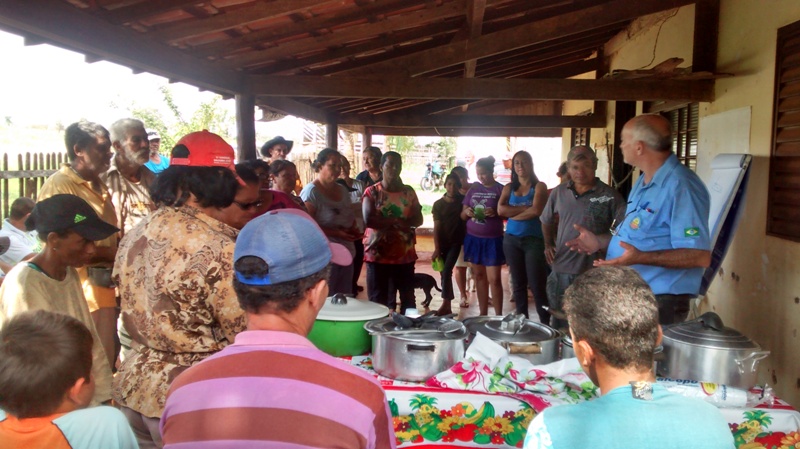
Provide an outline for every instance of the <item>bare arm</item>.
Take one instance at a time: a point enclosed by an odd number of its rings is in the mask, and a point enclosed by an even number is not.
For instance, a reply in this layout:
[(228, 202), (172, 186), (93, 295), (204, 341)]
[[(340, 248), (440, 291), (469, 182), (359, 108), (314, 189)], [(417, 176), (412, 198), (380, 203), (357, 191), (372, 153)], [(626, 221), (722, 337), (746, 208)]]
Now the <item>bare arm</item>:
[(501, 195), (498, 202), (498, 214), (503, 217), (509, 218), (514, 216), (521, 212), (526, 208), (523, 206), (512, 206), (508, 204), (511, 192), (511, 184), (506, 184), (503, 188)]
[(547, 201), (547, 187), (545, 183), (540, 182), (536, 185), (532, 205), (528, 207), (524, 207), (524, 210), (520, 213), (511, 217), (515, 220), (526, 220), (539, 217), (542, 212)]
[(623, 254), (618, 258), (607, 260), (599, 260), (595, 262), (595, 266), (610, 265), (632, 265), (637, 264), (657, 266), (668, 268), (682, 269), (699, 267), (704, 268), (710, 266), (711, 256), (710, 251), (704, 250), (685, 248), (651, 251), (648, 252), (640, 251), (635, 247), (625, 242), (620, 242), (620, 245), (624, 250)]
[(472, 208), (466, 205), (463, 205), (461, 215), (460, 213), (460, 218), (465, 221), (469, 220), (470, 218), (474, 217), (474, 212)]
[(541, 227), (543, 233), (545, 248), (545, 256), (548, 264), (553, 264), (556, 252), (556, 244), (555, 240), (556, 232), (556, 228), (554, 224), (550, 224), (542, 223)]
[(434, 242), (434, 251), (430, 259), (433, 260), (440, 256), (440, 249), (439, 234), (438, 230), (441, 225), (441, 220), (434, 220), (433, 240)]

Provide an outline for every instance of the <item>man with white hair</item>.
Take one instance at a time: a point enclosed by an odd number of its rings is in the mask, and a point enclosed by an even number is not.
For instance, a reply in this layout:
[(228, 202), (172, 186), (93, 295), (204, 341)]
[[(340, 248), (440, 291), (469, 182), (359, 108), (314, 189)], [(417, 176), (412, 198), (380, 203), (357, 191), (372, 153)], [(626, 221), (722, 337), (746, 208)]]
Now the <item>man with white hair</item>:
[(579, 237), (566, 243), (574, 250), (592, 254), (603, 248), (607, 248), (606, 260), (595, 260), (594, 266), (615, 265), (631, 266), (646, 280), (657, 297), (660, 324), (670, 324), (683, 321), (688, 316), (690, 300), (698, 294), (703, 274), (711, 259), (708, 223), (710, 203), (709, 194), (704, 184), (694, 172), (680, 162), (672, 151), (671, 140), (671, 127), (668, 120), (658, 115), (640, 115), (627, 122), (623, 128), (620, 146), (625, 162), (643, 171), (629, 196), (625, 217), (613, 225), (610, 234), (598, 235), (578, 225)]
[(131, 229), (144, 217), (154, 210), (155, 206), (150, 197), (149, 191), (150, 187), (155, 180), (155, 175), (144, 164), (149, 160), (150, 152), (148, 138), (143, 124), (139, 119), (125, 118), (112, 123), (110, 130), (111, 143), (115, 153), (108, 170), (101, 175), (101, 179), (108, 187), (117, 216), (117, 220), (120, 231), (120, 237), (124, 236), (125, 232)]

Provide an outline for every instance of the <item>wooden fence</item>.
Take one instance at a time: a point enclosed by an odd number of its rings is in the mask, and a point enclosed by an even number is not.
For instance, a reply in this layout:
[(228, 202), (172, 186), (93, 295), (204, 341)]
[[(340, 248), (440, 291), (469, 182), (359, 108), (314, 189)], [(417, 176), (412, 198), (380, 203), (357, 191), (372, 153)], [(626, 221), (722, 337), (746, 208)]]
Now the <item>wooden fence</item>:
[(19, 197), (25, 196), (35, 200), (42, 185), (47, 178), (59, 169), (60, 165), (68, 159), (66, 153), (30, 153), (18, 154), (16, 163), (14, 166), (15, 170), (11, 170), (10, 158), (8, 153), (4, 153), (2, 157), (2, 165), (0, 169), (0, 219), (5, 219), (9, 214), (11, 203)]

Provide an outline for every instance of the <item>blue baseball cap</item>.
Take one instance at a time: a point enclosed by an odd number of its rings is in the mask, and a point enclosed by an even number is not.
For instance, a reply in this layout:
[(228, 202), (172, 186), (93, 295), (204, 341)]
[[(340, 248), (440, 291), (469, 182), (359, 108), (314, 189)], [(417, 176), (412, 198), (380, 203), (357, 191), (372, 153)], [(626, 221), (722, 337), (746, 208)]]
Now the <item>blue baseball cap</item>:
[(239, 282), (249, 285), (272, 285), (304, 278), (319, 272), (330, 263), (345, 266), (351, 264), (353, 258), (348, 249), (340, 244), (330, 242), (313, 218), (303, 211), (296, 209), (283, 209), (269, 212), (248, 222), (240, 232), (237, 238), (234, 253), (234, 262), (249, 256), (261, 258), (270, 267), (267, 275), (245, 275), (235, 270), (235, 276)]

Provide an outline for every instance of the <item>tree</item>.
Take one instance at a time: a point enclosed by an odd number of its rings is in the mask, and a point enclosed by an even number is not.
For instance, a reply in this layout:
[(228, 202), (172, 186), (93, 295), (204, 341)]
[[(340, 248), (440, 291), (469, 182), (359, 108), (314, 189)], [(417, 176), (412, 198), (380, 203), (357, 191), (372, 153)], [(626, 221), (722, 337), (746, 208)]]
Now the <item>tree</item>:
[(390, 150), (398, 152), (401, 156), (401, 157), (405, 158), (406, 156), (417, 148), (417, 143), (415, 138), (411, 136), (390, 136), (386, 138), (387, 146)]
[(161, 86), (159, 89), (162, 94), (162, 98), (167, 108), (171, 111), (175, 121), (171, 124), (165, 119), (157, 108), (142, 108), (130, 107), (129, 110), (132, 116), (143, 121), (147, 129), (155, 129), (161, 137), (160, 153), (167, 155), (182, 136), (192, 132), (206, 130), (218, 134), (228, 141), (232, 138), (230, 130), (235, 126), (235, 117), (232, 117), (226, 109), (221, 106), (219, 96), (215, 96), (210, 100), (201, 103), (197, 110), (192, 113), (191, 119), (187, 120), (173, 99), (172, 93), (168, 86)]
[(425, 146), (429, 153), (433, 153), (435, 158), (445, 162), (447, 168), (449, 169), (455, 166), (456, 140), (452, 137), (442, 137), (439, 141), (426, 144)]

